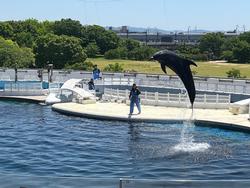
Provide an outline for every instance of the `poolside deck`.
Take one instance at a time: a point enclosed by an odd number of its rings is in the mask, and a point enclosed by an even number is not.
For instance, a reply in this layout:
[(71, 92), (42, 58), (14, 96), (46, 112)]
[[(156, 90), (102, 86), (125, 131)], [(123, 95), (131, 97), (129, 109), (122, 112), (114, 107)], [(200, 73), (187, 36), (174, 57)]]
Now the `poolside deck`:
[[(99, 119), (104, 120), (130, 121), (135, 122), (161, 122), (178, 121), (176, 122), (187, 120), (192, 116), (192, 110), (183, 108), (164, 107), (152, 106), (142, 106), (142, 114), (135, 114), (131, 116), (128, 115), (129, 110), (129, 106), (125, 104), (111, 103), (104, 103), (98, 102), (94, 104), (88, 104), (64, 103), (54, 104), (52, 107), (53, 110), (67, 115), (72, 115), (82, 117)], [(193, 119), (197, 122), (201, 122), (204, 124), (208, 123), (216, 127), (221, 127), (231, 129), (237, 129), (246, 130), (250, 131), (250, 122), (248, 119), (249, 114), (244, 114), (234, 115), (227, 110), (215, 109), (217, 110), (207, 109), (194, 109), (193, 115)], [(135, 113), (137, 113), (137, 109), (135, 107)]]

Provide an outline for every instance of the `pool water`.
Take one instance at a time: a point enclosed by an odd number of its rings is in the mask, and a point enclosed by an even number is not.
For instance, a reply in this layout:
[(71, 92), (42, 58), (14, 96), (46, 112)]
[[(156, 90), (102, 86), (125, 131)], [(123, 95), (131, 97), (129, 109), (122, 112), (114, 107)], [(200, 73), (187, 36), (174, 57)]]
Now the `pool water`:
[(250, 134), (213, 128), (195, 126), (190, 122), (185, 122), (182, 124), (136, 123), (131, 124), (124, 122), (102, 121), (66, 116), (51, 111), (51, 107), (34, 104), (14, 102), (2, 102), (0, 104), (0, 174), (10, 174), (40, 176), (78, 176), (86, 178), (110, 178), (117, 177), (140, 178), (175, 179), (205, 179), (216, 180), (247, 179), (250, 175)]

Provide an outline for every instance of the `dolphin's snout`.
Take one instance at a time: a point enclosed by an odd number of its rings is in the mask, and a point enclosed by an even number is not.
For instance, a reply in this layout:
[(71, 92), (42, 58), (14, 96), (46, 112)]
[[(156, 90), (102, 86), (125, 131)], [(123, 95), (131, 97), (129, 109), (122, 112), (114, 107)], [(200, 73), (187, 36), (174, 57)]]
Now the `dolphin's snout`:
[(155, 56), (153, 56), (149, 58), (149, 61), (151, 61), (155, 60), (154, 57)]

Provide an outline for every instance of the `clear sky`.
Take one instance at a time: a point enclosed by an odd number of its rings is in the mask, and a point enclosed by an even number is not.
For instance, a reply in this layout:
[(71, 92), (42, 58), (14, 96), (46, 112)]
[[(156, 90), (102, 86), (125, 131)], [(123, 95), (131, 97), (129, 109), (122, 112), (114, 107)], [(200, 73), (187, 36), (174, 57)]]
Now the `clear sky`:
[(21, 20), (29, 18), (34, 18), (40, 20), (58, 20), (62, 18), (70, 18), (80, 20), (82, 24), (96, 24), (104, 26), (117, 26), (126, 25), (140, 27), (155, 27), (168, 30), (187, 30), (189, 26), (192, 28), (214, 30), (234, 30), (238, 24), (240, 30), (243, 30), (243, 24), (246, 30), (250, 30), (250, 0), (0, 0), (0, 21), (11, 20)]

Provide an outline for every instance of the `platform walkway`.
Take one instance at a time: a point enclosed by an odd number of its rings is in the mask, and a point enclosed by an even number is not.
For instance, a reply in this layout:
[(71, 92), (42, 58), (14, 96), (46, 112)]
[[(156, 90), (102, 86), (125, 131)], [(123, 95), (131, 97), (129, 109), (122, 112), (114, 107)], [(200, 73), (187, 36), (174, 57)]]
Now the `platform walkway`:
[[(190, 109), (169, 107), (149, 106), (142, 106), (142, 113), (138, 115), (135, 107), (135, 113), (131, 116), (128, 115), (129, 111), (129, 106), (125, 104), (121, 103), (103, 103), (99, 102), (94, 104), (88, 104), (64, 103), (54, 104), (52, 107), (53, 110), (67, 115), (72, 115), (82, 117), (99, 119), (104, 120), (130, 121), (135, 122), (178, 122), (182, 121), (189, 120), (192, 114), (192, 110)], [(248, 119), (249, 114), (244, 114), (234, 115), (227, 110), (221, 109), (211, 110), (213, 109), (194, 109), (193, 115), (193, 119), (197, 122), (201, 122), (203, 124), (208, 124), (217, 127), (221, 127), (229, 129), (237, 129), (246, 130), (250, 131), (250, 122)]]

